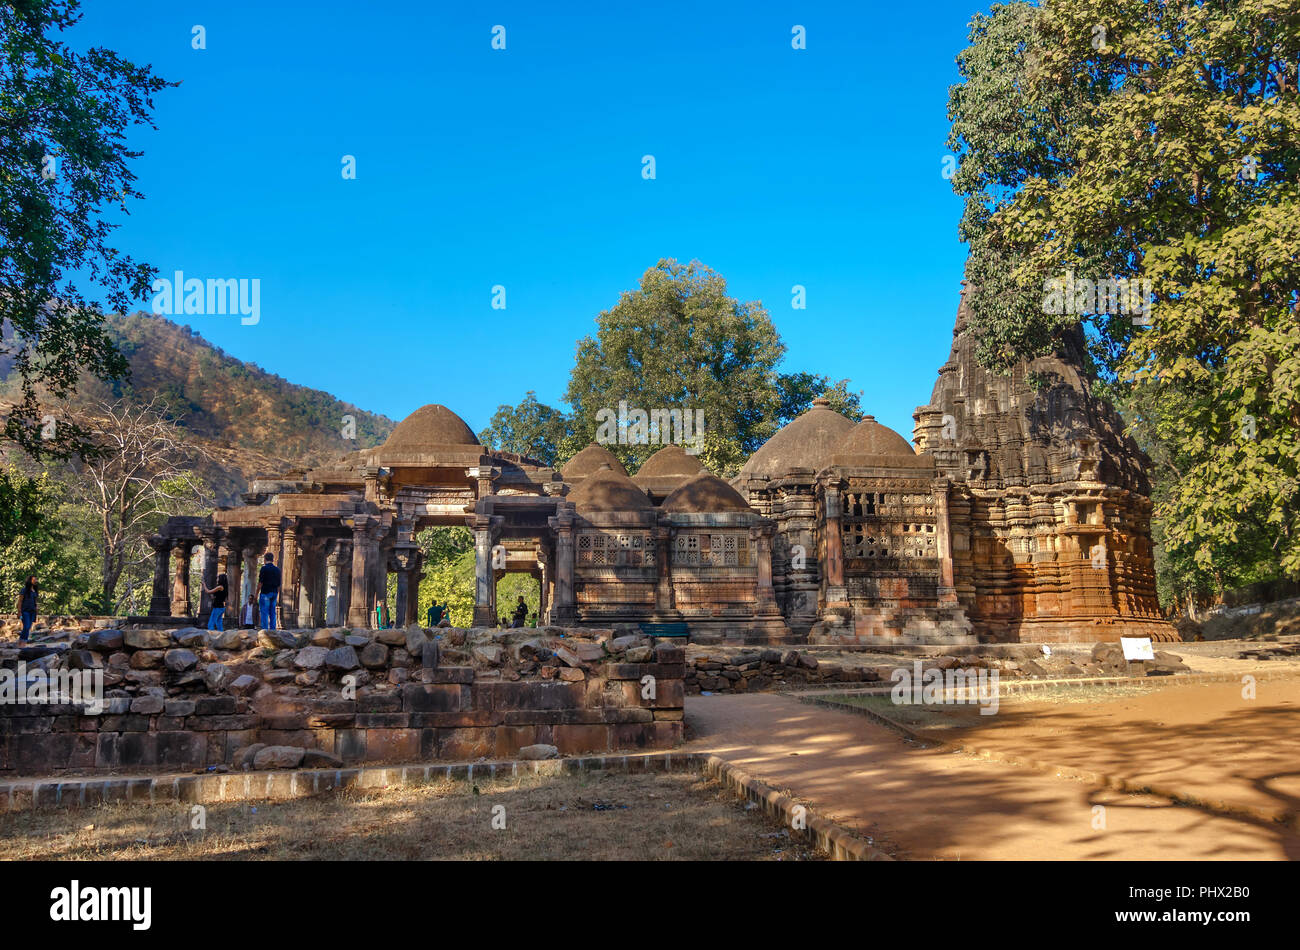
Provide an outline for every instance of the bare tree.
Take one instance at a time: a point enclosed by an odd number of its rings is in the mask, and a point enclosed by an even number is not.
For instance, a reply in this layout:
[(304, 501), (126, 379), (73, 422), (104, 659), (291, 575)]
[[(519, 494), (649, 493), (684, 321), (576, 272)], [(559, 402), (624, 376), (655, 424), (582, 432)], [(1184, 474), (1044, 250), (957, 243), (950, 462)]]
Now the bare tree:
[[(71, 466), (77, 477), (70, 480), (73, 499), (93, 513), (102, 547), (101, 590), (105, 610), (117, 608), (115, 593), (125, 570), (134, 560), (147, 556), (147, 539), (162, 519), (171, 514), (197, 510), (204, 500), (205, 487), (193, 470), (205, 453), (185, 440), (179, 426), (165, 415), (163, 406), (156, 397), (146, 405), (133, 407), (122, 400), (96, 403), (80, 414), (82, 427), (93, 434), (96, 450), (77, 457)], [(128, 590), (123, 599), (130, 599), (132, 592)]]

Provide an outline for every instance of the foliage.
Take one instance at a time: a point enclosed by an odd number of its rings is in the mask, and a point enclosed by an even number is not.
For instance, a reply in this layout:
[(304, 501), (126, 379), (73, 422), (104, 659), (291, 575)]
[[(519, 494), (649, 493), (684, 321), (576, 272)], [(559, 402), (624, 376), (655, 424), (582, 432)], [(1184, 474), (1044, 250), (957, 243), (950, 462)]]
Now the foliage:
[[(1287, 0), (1154, 4), (1138, 0), (1046, 0), (1039, 9), (1015, 2), (972, 22), (972, 45), (959, 61), (966, 82), (952, 92), (953, 136), (962, 158), (953, 186), (967, 198), (961, 233), (971, 242), (972, 320), (983, 360), (998, 366), (1045, 351), (1063, 326), (1084, 323), (1099, 370), (1114, 382), (1139, 441), (1157, 458), (1156, 533), (1165, 546), (1163, 566), (1180, 573), (1167, 590), (1212, 582), (1218, 589), (1281, 573), (1300, 577), (1300, 151), (1300, 9)], [(1144, 328), (1108, 301), (1080, 300), (1075, 313), (1046, 313), (1046, 281), (1066, 274), (1151, 281), (1151, 325)]]
[(84, 433), (72, 422), (59, 426), (52, 437), (42, 424), (41, 391), (61, 400), (74, 392), (83, 373), (107, 381), (123, 376), (128, 366), (105, 332), (101, 301), (86, 298), (66, 274), (83, 273), (92, 285), (102, 288), (111, 307), (123, 311), (148, 292), (155, 270), (122, 254), (107, 242), (113, 228), (106, 214), (127, 212), (127, 200), (141, 198), (128, 162), (141, 154), (126, 148), (126, 130), (150, 122), (154, 94), (171, 85), (105, 48), (75, 51), (59, 37), (80, 18), (75, 0), (16, 0), (0, 5), (0, 325), (5, 329), (0, 351), (19, 379), (20, 397), (4, 424), (3, 437), (34, 455), (84, 449)]
[[(825, 377), (802, 373), (786, 376), (775, 371), (786, 350), (766, 310), (757, 302), (742, 303), (729, 296), (723, 277), (697, 261), (684, 265), (667, 258), (645, 272), (637, 289), (623, 293), (617, 305), (597, 316), (598, 333), (580, 340), (565, 399), (573, 408), (570, 424), (573, 435), (556, 454), (565, 459), (596, 439), (602, 410), (618, 414), (621, 402), (630, 409), (703, 411), (704, 425), (700, 458), (715, 474), (731, 474), (786, 421), (806, 409), (829, 382)], [(606, 446), (632, 471), (662, 446), (612, 443)], [(856, 395), (847, 393), (845, 380), (834, 387), (842, 404), (860, 414)]]
[(41, 590), (38, 606), (41, 613), (96, 613), (87, 600), (93, 576), (93, 554), (70, 544), (58, 514), (61, 487), (47, 474), (28, 476), (11, 467), (0, 472), (0, 603), (4, 612), (13, 610), (18, 593), (29, 575), (37, 575)]
[(531, 457), (550, 465), (555, 463), (559, 447), (571, 430), (568, 419), (562, 411), (539, 402), (531, 389), (518, 406), (500, 405), (487, 427), (477, 435), (483, 446)]

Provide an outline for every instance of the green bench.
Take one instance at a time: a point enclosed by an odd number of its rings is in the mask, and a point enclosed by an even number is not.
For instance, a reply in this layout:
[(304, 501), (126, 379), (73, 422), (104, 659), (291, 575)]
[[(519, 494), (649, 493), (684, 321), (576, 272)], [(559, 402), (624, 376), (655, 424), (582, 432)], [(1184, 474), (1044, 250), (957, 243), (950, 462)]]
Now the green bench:
[(685, 622), (647, 623), (642, 622), (639, 626), (643, 634), (653, 637), (689, 637), (689, 627)]

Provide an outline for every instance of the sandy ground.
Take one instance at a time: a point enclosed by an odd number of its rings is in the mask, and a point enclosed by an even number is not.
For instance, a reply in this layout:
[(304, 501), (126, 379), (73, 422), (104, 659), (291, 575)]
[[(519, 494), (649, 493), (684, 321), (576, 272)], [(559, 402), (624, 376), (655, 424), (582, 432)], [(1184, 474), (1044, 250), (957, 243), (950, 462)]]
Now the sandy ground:
[[(691, 750), (716, 752), (757, 777), (782, 788), (892, 854), (908, 859), (1129, 859), (1148, 860), (1300, 859), (1300, 838), (1277, 825), (1211, 814), (1156, 797), (1095, 790), (1085, 784), (963, 754), (925, 748), (862, 716), (805, 704), (782, 694), (690, 697), (686, 706)], [(1289, 719), (1243, 713), (1239, 731), (1252, 721), (1262, 734), (1270, 722), (1284, 732)], [(1185, 757), (1195, 758), (1199, 738), (1187, 739)]]
[(969, 746), (988, 749), (1002, 756), (1019, 757), (1087, 769), (1174, 789), (1204, 801), (1246, 805), (1280, 817), (1300, 811), (1300, 677), (1269, 678), (1256, 684), (1254, 698), (1245, 698), (1243, 686), (1235, 684), (1180, 685), (1172, 678), (1168, 687), (1094, 703), (1044, 703), (1029, 694), (1003, 701), (996, 716), (981, 716), (971, 707), (961, 707), (967, 718), (958, 736), (950, 730), (917, 730)]

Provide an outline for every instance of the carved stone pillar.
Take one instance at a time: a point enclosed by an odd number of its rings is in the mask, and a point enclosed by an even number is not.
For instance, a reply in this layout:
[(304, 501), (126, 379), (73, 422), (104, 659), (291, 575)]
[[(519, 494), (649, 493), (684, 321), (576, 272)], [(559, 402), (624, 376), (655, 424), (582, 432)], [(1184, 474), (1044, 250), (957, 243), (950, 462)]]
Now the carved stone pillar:
[[(271, 553), (274, 558), (274, 562), (278, 567), (282, 567), (282, 534), (281, 527), (278, 521), (267, 526), (267, 533), (268, 539), (265, 553)], [(262, 557), (257, 559), (261, 561)]]
[(412, 599), (411, 580), (418, 561), (418, 550), (410, 546), (399, 544), (393, 551), (391, 567), (397, 577), (397, 583), (395, 602), (392, 621), (396, 625), (403, 625), (410, 622)]
[(958, 602), (955, 588), (948, 501), (949, 482), (945, 477), (936, 479), (933, 491), (935, 506), (936, 554), (939, 560), (940, 572), (939, 586), (937, 591), (939, 603), (945, 605), (956, 606)]
[(571, 511), (566, 511), (548, 520), (556, 532), (555, 579), (555, 596), (552, 611), (554, 623), (558, 625), (573, 625), (577, 620), (574, 584), (574, 557), (573, 516)]
[(772, 539), (775, 529), (774, 524), (765, 524), (750, 529), (750, 539), (755, 542), (757, 562), (756, 616), (780, 616), (780, 611), (777, 605), (772, 580)]
[(467, 523), (475, 535), (475, 580), (476, 596), (473, 617), (473, 623), (475, 627), (495, 626), (496, 620), (495, 573), (492, 562), (492, 555), (495, 539), (493, 529), (493, 518), (486, 515), (475, 515), (467, 518)]
[(171, 615), (177, 617), (190, 617), (190, 585), (189, 581), (191, 558), (191, 541), (179, 541), (174, 548), (174, 572), (171, 603)]
[(297, 628), (297, 612), (298, 533), (296, 524), (292, 523), (285, 526), (283, 534), (283, 562), (281, 566), (281, 587), (278, 601), (279, 613), (278, 625), (282, 629)]
[(835, 483), (823, 484), (823, 499), (825, 518), (825, 605), (827, 609), (849, 610), (843, 570), (842, 513), (842, 501), (839, 485)]
[(369, 561), (373, 555), (373, 542), (370, 536), (370, 519), (363, 517), (356, 517), (353, 529), (350, 603), (347, 614), (349, 627), (356, 629), (368, 629), (372, 620), (370, 615), (371, 601), (371, 589), (369, 581), (371, 574)]
[[(239, 597), (239, 612), (238, 616), (242, 617), (243, 608), (250, 596), (255, 596), (262, 557), (266, 549), (255, 544), (244, 549), (242, 553), (244, 561), (244, 578), (242, 588), (238, 591)], [(255, 602), (255, 615), (258, 609)]]
[(220, 548), (219, 568), (227, 574), (226, 608), (224, 625), (227, 629), (238, 626), (240, 609), (242, 604), (242, 588), (243, 570), (241, 549), (236, 545), (227, 540)]
[(341, 622), (340, 582), (341, 564), (343, 557), (343, 547), (341, 542), (333, 542), (326, 560), (325, 621), (327, 627), (338, 626)]
[(172, 615), (171, 595), (168, 589), (168, 569), (172, 542), (160, 537), (153, 537), (149, 541), (154, 551), (154, 567), (153, 590), (148, 615), (152, 617), (166, 617)]
[(672, 531), (668, 526), (660, 526), (653, 529), (651, 542), (654, 546), (656, 565), (655, 618), (663, 618), (677, 614), (675, 606), (675, 596), (672, 583), (671, 562)]
[(336, 624), (341, 625), (345, 623), (348, 616), (351, 600), (352, 570), (352, 554), (353, 546), (350, 540), (344, 539), (336, 542), (338, 554), (338, 600)]
[(201, 574), (202, 582), (200, 594), (199, 618), (201, 623), (205, 624), (211, 610), (211, 595), (206, 590), (215, 586), (216, 579), (218, 572), (218, 558), (219, 552), (218, 539), (215, 533), (204, 537), (201, 543), (203, 560)]

